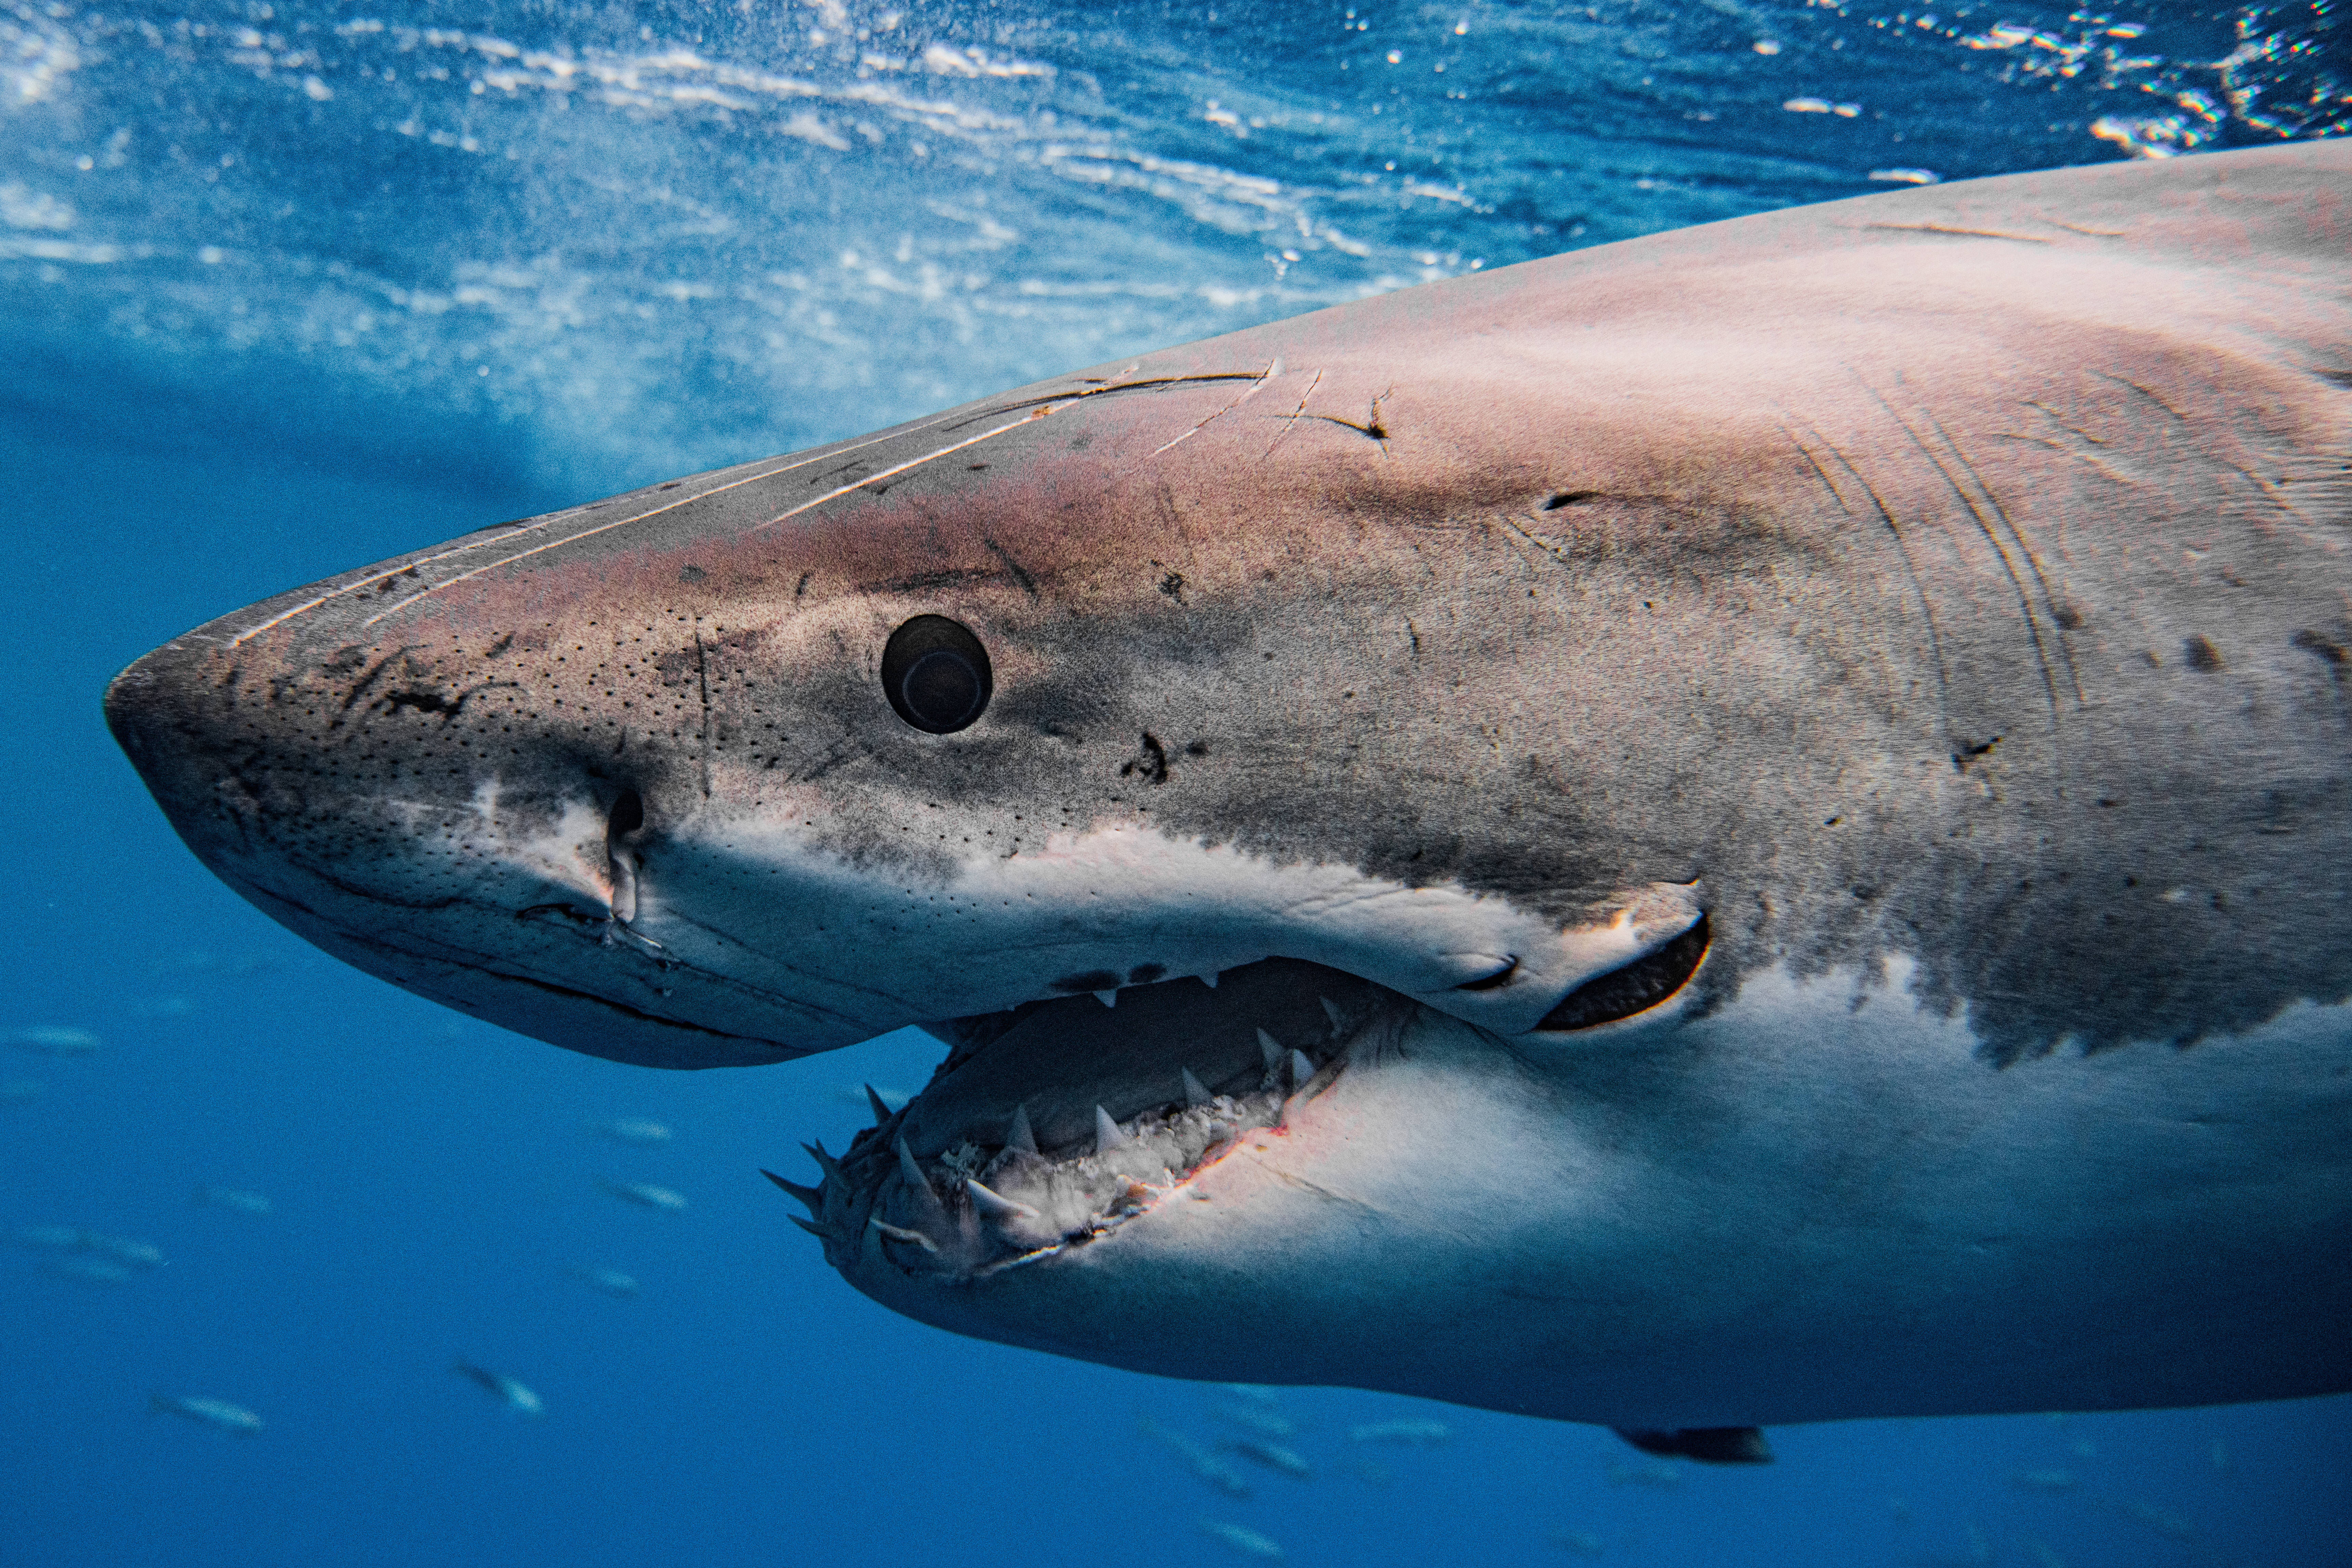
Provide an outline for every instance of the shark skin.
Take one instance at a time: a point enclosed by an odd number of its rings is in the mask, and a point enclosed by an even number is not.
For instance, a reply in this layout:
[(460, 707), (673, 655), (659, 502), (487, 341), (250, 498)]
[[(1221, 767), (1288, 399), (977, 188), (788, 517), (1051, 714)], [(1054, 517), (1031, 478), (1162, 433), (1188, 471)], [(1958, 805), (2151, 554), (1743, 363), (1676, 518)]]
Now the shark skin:
[(2219, 1403), (2352, 1389), (2352, 145), (2321, 142), (1939, 185), (1730, 221), (1430, 285), (1055, 379), (874, 435), (498, 527), (261, 602), (148, 654), (109, 689), (111, 727), (187, 845), (238, 892), (324, 950), (419, 994), (572, 1049), (666, 1068), (776, 1063), (918, 1023), (950, 1047), (929, 1088), (795, 1184), (830, 1262), (877, 1300), (957, 1331), (1181, 1377), (1355, 1385), (1669, 1435), (1842, 1417)]

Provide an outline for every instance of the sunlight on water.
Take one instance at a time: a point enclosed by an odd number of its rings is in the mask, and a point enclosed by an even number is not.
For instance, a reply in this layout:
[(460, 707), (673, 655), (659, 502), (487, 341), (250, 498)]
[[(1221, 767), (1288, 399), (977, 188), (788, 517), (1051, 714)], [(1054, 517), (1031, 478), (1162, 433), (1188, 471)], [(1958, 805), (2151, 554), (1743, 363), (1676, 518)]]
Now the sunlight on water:
[(500, 420), (530, 471), (551, 480), (595, 452), (602, 483), (719, 462), (903, 417), (1042, 374), (1483, 266), (1893, 182), (2252, 142), (2343, 126), (2292, 16), (2130, 21), (2033, 6), (1885, 14), (1825, 5), (1662, 6), (1618, 3), (1549, 12), (1499, 6), (1234, 8), (1181, 23), (1092, 11), (868, 5), (679, 10), (541, 7), (475, 16), (294, 4), (126, 12), (14, 4), (1, 32), (8, 150), (0, 153), (0, 258), (23, 305), (5, 331), (15, 354), (118, 353), (127, 372), (207, 396), (233, 364), (265, 381), (298, 370), (442, 416)]

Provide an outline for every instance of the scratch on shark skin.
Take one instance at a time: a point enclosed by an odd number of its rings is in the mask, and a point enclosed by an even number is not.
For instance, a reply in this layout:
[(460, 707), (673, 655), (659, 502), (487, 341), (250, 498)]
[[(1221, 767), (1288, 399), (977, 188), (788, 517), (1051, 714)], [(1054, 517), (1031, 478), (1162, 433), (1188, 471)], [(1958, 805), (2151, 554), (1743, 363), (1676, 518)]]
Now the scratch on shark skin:
[[(1847, 456), (1817, 428), (1808, 425), (1807, 429), (1862, 488), (1894, 542), (1926, 627), (1937, 673), (1939, 714), (1947, 741), (1956, 741), (1952, 728), (1949, 673), (1934, 610), (1911, 551), (1891, 510)], [(1848, 517), (1858, 515), (1811, 450), (1783, 426), (1783, 431)]]
[(1325, 373), (1318, 369), (1310, 384), (1290, 415), (1286, 417), (1284, 427), (1262, 456), (1261, 461), (1272, 456), (1275, 449), (1296, 426), (1303, 414), (1308, 402), (1319, 385)]
[[(891, 433), (885, 432), (845, 448), (801, 458), (722, 485), (674, 499), (660, 506), (572, 534), (433, 584), (362, 623), (367, 626), (445, 587), (558, 545), (572, 542), (674, 510), (677, 506), (715, 495), (877, 443)], [(410, 570), (504, 543), (596, 510), (596, 505), (569, 509), (491, 539), (458, 545), (413, 561), (404, 569)], [(278, 626), (343, 596), (373, 585), (378, 579), (373, 573), (366, 578), (329, 591), (290, 607), (238, 634), (228, 645), (232, 649)]]
[(2042, 237), (1934, 223), (1900, 224), (1873, 223), (1862, 226), (1868, 230), (1918, 232), (1959, 237), (1986, 237), (2046, 246), (2055, 242)]
[(2025, 405), (2034, 409), (2045, 416), (2050, 422), (2094, 445), (2104, 446), (2109, 444), (2105, 439), (2095, 436), (2077, 426), (2069, 423), (2046, 405), (2037, 400), (2026, 399)]
[(880, 480), (892, 479), (950, 455), (972, 447), (1053, 414), (1068, 404), (1045, 404), (1037, 405), (1018, 418), (932, 452), (836, 488), (744, 531), (747, 534), (761, 531)]
[(2043, 610), (2054, 627), (2052, 636), (2080, 706), (2088, 703), (2059, 614), (2059, 598), (2041, 558), (2019, 524), (1940, 419), (1931, 413), (1927, 419), (1993, 512), (2024, 560), (2042, 594)]
[(1112, 380), (1090, 384), (1072, 393), (1048, 395), (999, 405), (981, 412), (975, 419), (1016, 409), (1046, 406), (1064, 406), (1086, 399), (1131, 391), (1187, 384), (1263, 380), (1263, 373), (1245, 371), (1187, 374), (1124, 381)]
[(2091, 228), (2042, 215), (2037, 215), (2040, 221), (2068, 231), (2088, 237), (2129, 237), (2129, 231)]
[[(814, 458), (788, 464), (687, 497), (635, 515), (541, 544), (531, 549), (483, 565), (433, 584), (408, 598), (389, 606), (362, 623), (362, 627), (371, 626), (440, 590), (533, 556), (667, 511), (693, 500), (698, 500), (803, 467)], [(877, 480), (891, 478), (934, 458), (971, 446), (1026, 421), (1026, 419), (942, 449), (925, 458), (867, 476), (853, 484), (843, 486), (745, 531), (756, 531)], [(841, 456), (838, 451), (823, 454), (827, 461)]]
[(2186, 423), (2186, 416), (2153, 390), (2139, 382), (2106, 372), (2095, 370), (2091, 373), (2105, 380), (2126, 386), (2144, 396), (2177, 421)]
[(1332, 416), (1312, 415), (1304, 417), (1331, 424), (1361, 434), (1378, 442), (1385, 453), (1390, 434), (1380, 418), (1381, 405), (1393, 394), (1393, 385), (1371, 400), (1369, 413), (1365, 420), (1360, 423)]
[(1990, 432), (1991, 439), (2009, 440), (2041, 446), (2086, 465), (2114, 483), (2127, 487), (2134, 484), (2133, 480), (2117, 471), (2096, 455), (2084, 452), (2066, 443), (2048, 437), (2011, 431)]
[[(2059, 731), (2061, 720), (2055, 679), (2031, 596), (2010, 550), (1994, 529), (1976, 498), (1969, 495), (1940, 455), (1932, 448), (1916, 427), (1877, 389), (1865, 385), (1865, 389), (1944, 480), (1985, 538), (2016, 595), (2045, 687), (2053, 735)], [(1954, 449), (1953, 456), (1966, 468), (1966, 459)]]
[(1023, 407), (1029, 411), (1015, 419), (932, 452), (842, 486), (793, 508), (744, 531), (754, 534), (877, 481), (895, 478), (943, 458), (981, 444), (1089, 399), (1121, 392), (1181, 384), (1263, 378), (1255, 373), (1215, 373), (1203, 374), (1171, 376), (1102, 384), (1063, 395), (1006, 405), (1003, 412)]
[(1263, 1167), (1267, 1173), (1286, 1184), (1335, 1204), (1370, 1215), (1386, 1217), (1388, 1212), (1374, 1205), (1339, 1193), (1266, 1163)]
[(1277, 358), (1270, 362), (1265, 372), (1240, 395), (1150, 453), (1146, 460), (1161, 455), (1202, 431), (1211, 424), (1262, 390), (1283, 368), (1281, 360)]

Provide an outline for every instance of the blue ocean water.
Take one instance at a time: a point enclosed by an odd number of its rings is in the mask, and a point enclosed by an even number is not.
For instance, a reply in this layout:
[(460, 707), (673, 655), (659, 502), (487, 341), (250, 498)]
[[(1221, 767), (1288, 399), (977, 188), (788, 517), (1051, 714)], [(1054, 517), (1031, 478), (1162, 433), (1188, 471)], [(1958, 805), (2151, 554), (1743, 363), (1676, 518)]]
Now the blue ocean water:
[[(1784, 1428), (1775, 1467), (1730, 1472), (1643, 1461), (1604, 1433), (1338, 1390), (1271, 1395), (1314, 1477), (1252, 1471), (1247, 1499), (1203, 1486), (1143, 1424), (1213, 1447), (1264, 1402), (954, 1339), (884, 1313), (835, 1278), (757, 1171), (865, 1120), (858, 1082), (918, 1087), (940, 1048), (909, 1034), (780, 1069), (668, 1075), (578, 1058), (439, 1010), (317, 955), (215, 883), (179, 846), (99, 722), (104, 680), (144, 649), (226, 609), (362, 561), (668, 475), (845, 436), (1035, 377), (1421, 280), (1745, 212), (1911, 183), (2352, 131), (2352, 26), (2328, 5), (1883, 7), (1757, 0), (1538, 5), (605, 5), (483, 0), (98, 6), (0, 0), (0, 437), (9, 546), (0, 647), (14, 913), (0, 1043), (0, 1561), (11, 1563), (1194, 1563), (1232, 1554), (1200, 1521), (1245, 1525), (1305, 1563), (1509, 1560), (2086, 1565), (2352, 1562), (2352, 1403)], [(264, 1423), (247, 1437), (150, 1408), (152, 1396), (230, 1401)], [(544, 1413), (520, 1415), (451, 1369), (461, 1359), (527, 1384)], [(1434, 1447), (1357, 1442), (1354, 1428), (1407, 1418), (1445, 1425)], [(624, 1203), (604, 1183), (654, 1183), (685, 1195), (675, 1213)], [(615, 1120), (661, 1123), (666, 1142), (629, 1142)]]

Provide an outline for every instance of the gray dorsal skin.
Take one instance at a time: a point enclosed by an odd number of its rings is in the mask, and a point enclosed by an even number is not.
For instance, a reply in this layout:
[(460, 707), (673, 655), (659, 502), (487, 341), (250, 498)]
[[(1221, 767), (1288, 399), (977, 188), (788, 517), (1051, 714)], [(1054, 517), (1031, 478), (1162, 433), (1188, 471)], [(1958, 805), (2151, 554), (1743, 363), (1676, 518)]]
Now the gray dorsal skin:
[[(2352, 1388), (2352, 144), (2322, 142), (1913, 190), (1659, 236), (1376, 299), (1045, 383), (889, 431), (478, 533), (232, 614), (141, 659), (108, 693), (113, 729), (190, 847), (244, 895), (323, 948), (417, 992), (576, 1050), (675, 1068), (779, 1061), (920, 1021), (951, 1046), (928, 1090), (824, 1164), (806, 1225), (859, 1289), (954, 1330), (1180, 1376), (1362, 1385), (1667, 1434), (1840, 1416), (2198, 1403)], [(978, 720), (936, 734), (901, 719), (881, 685), (893, 630), (926, 616), (957, 622), (986, 649)]]

